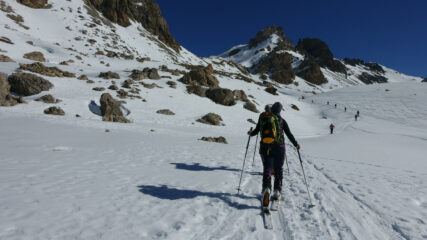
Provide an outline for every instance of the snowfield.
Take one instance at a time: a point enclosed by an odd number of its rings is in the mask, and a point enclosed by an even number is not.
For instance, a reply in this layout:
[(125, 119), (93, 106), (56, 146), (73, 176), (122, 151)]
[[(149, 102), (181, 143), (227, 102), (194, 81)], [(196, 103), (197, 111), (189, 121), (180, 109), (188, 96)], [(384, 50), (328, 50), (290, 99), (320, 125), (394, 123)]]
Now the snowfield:
[[(255, 139), (251, 139), (242, 185), (242, 195), (235, 195), (247, 140), (246, 131), (252, 125), (238, 116), (227, 119), (226, 126), (219, 126), (172, 124), (166, 125), (148, 117), (144, 123), (116, 124), (84, 119), (64, 118), (14, 112), (7, 108), (0, 108), (1, 173), (0, 178), (0, 239), (426, 239), (427, 199), (427, 164), (426, 160), (427, 130), (427, 111), (423, 105), (427, 99), (427, 85), (420, 83), (396, 83), (346, 88), (315, 96), (315, 103), (301, 104), (312, 113), (301, 122), (293, 118), (294, 113), (285, 111), (283, 115), (302, 146), (301, 152), (315, 208), (308, 209), (308, 197), (295, 151), (288, 145), (289, 175), (285, 164), (284, 199), (277, 213), (273, 212), (273, 230), (265, 230), (260, 213), (261, 163), (257, 153), (252, 167)], [(227, 145), (198, 141), (199, 137), (224, 135), (229, 141)], [(336, 133), (330, 136), (327, 127), (331, 121), (337, 126)], [(357, 108), (361, 111), (361, 118), (355, 123), (354, 114)], [(318, 126), (317, 130), (311, 130), (311, 136), (303, 129)], [(344, 113), (343, 106), (346, 102), (349, 109)], [(339, 104), (336, 110), (333, 106), (334, 102)]]
[[(23, 98), (29, 103), (0, 108), (0, 240), (47, 239), (148, 239), (233, 239), (308, 239), (380, 239), (427, 240), (427, 85), (419, 78), (405, 75), (384, 67), (385, 74), (391, 83), (362, 86), (355, 76), (367, 70), (360, 66), (350, 67), (352, 75), (347, 76), (321, 68), (329, 83), (317, 87), (296, 76), (295, 84), (277, 86), (277, 97), (267, 93), (259, 75), (245, 75), (245, 71), (220, 57), (199, 58), (183, 48), (179, 54), (159, 42), (157, 38), (136, 23), (126, 28), (101, 24), (91, 27), (95, 21), (85, 8), (83, 1), (70, 1), (54, 1), (51, 9), (31, 9), (12, 1), (4, 1), (17, 14), (22, 15), (27, 30), (7, 17), (7, 13), (0, 11), (0, 37), (8, 37), (14, 45), (0, 41), (1, 54), (8, 56), (17, 62), (0, 63), (0, 73), (8, 75), (17, 71), (19, 63), (33, 63), (22, 56), (27, 52), (41, 51), (47, 60), (43, 64), (80, 75), (85, 74), (93, 83), (72, 78), (44, 77), (54, 85), (51, 90)], [(186, 85), (178, 81), (183, 73), (175, 74), (160, 67), (188, 72), (187, 65), (205, 65), (212, 64), (220, 87), (243, 91), (261, 112), (265, 105), (280, 101), (284, 106), (283, 114), (300, 145), (304, 167), (314, 208), (308, 208), (309, 200), (297, 154), (292, 146), (287, 147), (288, 168), (284, 166), (283, 200), (278, 211), (272, 213), (274, 230), (265, 230), (261, 215), (260, 200), (262, 168), (255, 137), (251, 138), (243, 175), (241, 195), (236, 194), (248, 137), (246, 133), (254, 125), (247, 120), (257, 120), (258, 114), (243, 108), (245, 102), (237, 100), (235, 106), (224, 106), (187, 92)], [(117, 100), (117, 92), (107, 89), (114, 81), (99, 78), (99, 72), (113, 71), (121, 76), (113, 83), (120, 87), (134, 69), (141, 70), (145, 68), (159, 68), (160, 80), (144, 79), (131, 86), (140, 90), (137, 97), (123, 99), (122, 109), (133, 124), (103, 122), (99, 112), (99, 100), (102, 93), (109, 93)], [(229, 50), (242, 49), (234, 58), (247, 66), (255, 63), (267, 52), (257, 52), (243, 44)], [(62, 101), (55, 104), (65, 110), (65, 116), (44, 115), (43, 110), (53, 105), (33, 101), (46, 94), (51, 94)], [(209, 126), (196, 121), (209, 112), (221, 115), (224, 126)], [(198, 139), (224, 136), (229, 144), (210, 143)], [(274, 35), (259, 47), (275, 47), (278, 42), (278, 36)], [(135, 59), (106, 56), (108, 51), (133, 55)], [(175, 115), (168, 116), (155, 113), (161, 109), (170, 109)], [(287, 51), (295, 57), (295, 68), (303, 56), (296, 52)], [(337, 128), (332, 136), (328, 127), (332, 122)], [(107, 88), (102, 92), (93, 91), (94, 86)], [(361, 114), (357, 122), (353, 118), (358, 109)], [(168, 81), (176, 82), (176, 88), (169, 87)], [(246, 77), (251, 81), (239, 80), (238, 75)], [(137, 57), (150, 59), (137, 61)], [(144, 87), (153, 83), (154, 88)], [(295, 104), (300, 111), (292, 109)]]

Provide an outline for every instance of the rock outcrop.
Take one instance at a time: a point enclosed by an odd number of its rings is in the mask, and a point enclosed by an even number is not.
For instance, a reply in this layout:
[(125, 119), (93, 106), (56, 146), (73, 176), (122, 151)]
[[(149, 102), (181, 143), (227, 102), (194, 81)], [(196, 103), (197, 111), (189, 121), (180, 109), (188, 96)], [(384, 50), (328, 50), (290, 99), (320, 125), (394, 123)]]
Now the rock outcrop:
[[(248, 46), (249, 48), (253, 48), (255, 47), (269, 38), (272, 34), (276, 34), (277, 35), (281, 38), (284, 48), (292, 48), (295, 46), (294, 45), (291, 40), (290, 40), (285, 36), (284, 31), (282, 27), (273, 26), (269, 26), (262, 30), (256, 34), (255, 38), (250, 39)], [(231, 56), (237, 53), (235, 48), (234, 52), (230, 52)]]
[(48, 94), (46, 95), (45, 95), (34, 100), (36, 101), (40, 101), (44, 103), (49, 103), (49, 104), (61, 102), (60, 101), (59, 99), (55, 99), (52, 95)]
[(0, 62), (16, 62), (14, 60), (9, 57), (5, 55), (1, 55), (0, 53)]
[(136, 69), (134, 69), (129, 77), (136, 81), (137, 81), (145, 79), (159, 80), (160, 78), (159, 74), (157, 69), (153, 68), (145, 68), (141, 71)]
[(423, 82), (427, 82), (427, 78), (425, 78), (421, 81)]
[(213, 113), (209, 113), (207, 114), (201, 118), (196, 121), (198, 122), (210, 125), (219, 126), (224, 124), (221, 124), (221, 120), (222, 122), (223, 120), (220, 115)]
[(265, 57), (261, 59), (255, 67), (254, 74), (265, 74), (270, 73), (272, 79), (279, 83), (288, 84), (292, 83), (295, 77), (295, 74), (292, 69), (292, 55), (287, 53), (283, 53), (271, 52)]
[(41, 74), (46, 76), (53, 77), (75, 77), (75, 75), (76, 74), (61, 70), (56, 67), (47, 67), (41, 63), (39, 62), (34, 62), (36, 63), (28, 64), (19, 64), (19, 65), (21, 69)]
[(11, 86), (11, 91), (15, 93), (25, 95), (23, 96), (28, 96), (37, 94), (43, 91), (47, 91), (53, 87), (53, 84), (47, 80), (30, 73), (15, 73), (11, 75), (10, 75), (8, 79), (9, 82)]
[(221, 137), (203, 137), (199, 140), (210, 142), (214, 142), (219, 143), (228, 144), (227, 139), (226, 141), (225, 137), (219, 136)]
[(88, 3), (102, 13), (107, 19), (120, 25), (126, 27), (130, 25), (132, 20), (140, 23), (146, 30), (155, 35), (158, 36), (159, 40), (176, 51), (179, 52), (181, 48), (169, 31), (169, 27), (166, 21), (163, 17), (160, 8), (154, 0), (84, 0)]
[(43, 54), (43, 53), (36, 51), (34, 52), (32, 52), (24, 54), (23, 58), (25, 58), (31, 60), (42, 62), (45, 62), (46, 60)]
[(14, 96), (10, 94), (10, 86), (7, 80), (6, 81), (6, 76), (0, 73), (0, 106), (13, 106), (19, 103), (24, 103), (25, 101), (20, 97)]
[(101, 107), (100, 105), (101, 110), (102, 118), (103, 121), (116, 122), (126, 123), (130, 123), (131, 121), (124, 117), (124, 116), (120, 108), (120, 103), (112, 98), (112, 96), (108, 93), (103, 93), (101, 96), (100, 101)]
[(175, 115), (175, 113), (168, 109), (162, 109), (157, 111), (156, 112), (156, 113), (166, 115)]
[(219, 86), (219, 82), (215, 76), (213, 74), (213, 69), (212, 65), (208, 65), (207, 67), (198, 67), (185, 74), (182, 78), (177, 81), (179, 81), (185, 84), (192, 85), (196, 85), (215, 88)]
[(109, 71), (107, 72), (102, 72), (97, 76), (104, 79), (120, 79), (120, 75), (114, 72)]
[(227, 106), (231, 106), (236, 104), (233, 92), (229, 89), (225, 88), (212, 88), (206, 90), (206, 97), (207, 97), (216, 103), (219, 104)]
[(48, 0), (17, 0), (17, 2), (31, 8), (37, 8), (35, 9), (42, 8), (49, 8), (50, 6), (50, 4), (48, 4)]
[(297, 49), (302, 52), (311, 56), (315, 62), (319, 64), (322, 67), (326, 67), (335, 72), (338, 72), (346, 74), (347, 73), (345, 65), (339, 61), (334, 59), (331, 51), (326, 43), (319, 39), (311, 38), (306, 38), (298, 40)]
[(65, 115), (65, 114), (64, 110), (59, 107), (53, 106), (54, 107), (50, 107), (44, 110), (45, 115), (46, 114), (53, 115), (57, 115), (61, 116)]
[(259, 113), (258, 109), (257, 109), (255, 104), (249, 101), (246, 103), (245, 102), (244, 108), (255, 113)]
[(362, 74), (358, 76), (358, 79), (365, 83), (365, 84), (380, 83), (385, 83), (389, 80), (386, 77), (378, 75), (372, 75), (366, 72), (363, 72)]
[(310, 58), (307, 58), (299, 65), (296, 71), (297, 71), (296, 75), (307, 81), (316, 85), (320, 85), (328, 82), (327, 80), (324, 76), (318, 64)]

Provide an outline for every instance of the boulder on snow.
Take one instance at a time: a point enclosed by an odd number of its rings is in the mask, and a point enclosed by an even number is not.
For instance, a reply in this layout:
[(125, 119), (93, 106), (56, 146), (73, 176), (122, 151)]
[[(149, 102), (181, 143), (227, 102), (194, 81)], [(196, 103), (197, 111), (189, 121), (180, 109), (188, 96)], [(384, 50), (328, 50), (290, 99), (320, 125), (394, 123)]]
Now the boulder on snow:
[(91, 90), (98, 91), (103, 91), (106, 89), (103, 87), (95, 87)]
[(145, 68), (141, 71), (136, 69), (132, 70), (131, 76), (130, 74), (129, 76), (130, 78), (136, 81), (142, 80), (145, 79), (149, 79), (156, 80), (160, 79), (157, 69), (153, 68)]
[(205, 124), (218, 126), (221, 125), (225, 125), (220, 122), (223, 121), (223, 120), (220, 115), (213, 113), (209, 113), (207, 114), (201, 118), (196, 121)]
[(8, 80), (11, 86), (11, 91), (26, 96), (34, 95), (39, 93), (43, 91), (47, 91), (53, 87), (53, 84), (47, 80), (36, 75), (29, 73), (15, 73), (11, 75), (10, 75)]
[(47, 67), (41, 63), (39, 62), (34, 62), (36, 63), (28, 64), (19, 64), (19, 65), (21, 69), (29, 71), (43, 75), (51, 77), (75, 77), (75, 75), (76, 74), (61, 70), (56, 67)]
[(61, 102), (60, 101), (59, 99), (55, 99), (52, 95), (48, 94), (47, 95), (43, 95), (43, 96), (36, 99), (34, 100), (36, 101), (40, 101), (44, 103), (49, 103), (49, 104)]
[(0, 106), (13, 106), (19, 103), (25, 103), (25, 101), (20, 97), (14, 96), (10, 94), (10, 86), (7, 80), (6, 81), (6, 76), (0, 73)]
[(0, 62), (16, 62), (9, 57), (5, 55), (1, 55), (0, 53)]
[(62, 116), (66, 114), (65, 113), (60, 107), (53, 106), (51, 107), (50, 107), (44, 110), (45, 115), (46, 114), (53, 115), (58, 115)]
[(89, 80), (87, 76), (85, 75), (81, 75), (76, 79), (81, 80), (85, 80), (85, 81)]
[(267, 92), (273, 95), (278, 95), (277, 93), (277, 89), (272, 85), (270, 85), (264, 90)]
[(248, 102), (249, 100), (247, 96), (244, 91), (245, 90), (233, 90), (233, 94), (235, 98), (236, 101), (239, 101)]
[(196, 85), (190, 85), (186, 87), (188, 93), (197, 95), (201, 97), (206, 97), (206, 89), (200, 86)]
[(214, 142), (219, 143), (228, 144), (227, 139), (226, 141), (225, 137), (219, 136), (221, 137), (203, 137), (199, 140), (210, 142)]
[(214, 88), (206, 90), (206, 97), (207, 97), (216, 103), (219, 104), (227, 106), (231, 106), (236, 104), (233, 93), (230, 89), (224, 88)]
[(291, 103), (291, 108), (297, 111), (299, 111), (299, 109), (296, 105), (292, 104)]
[(157, 111), (156, 112), (156, 113), (166, 115), (174, 115), (176, 114), (171, 111), (172, 110), (166, 109), (162, 109)]
[(101, 107), (100, 105), (102, 117), (103, 122), (104, 121), (117, 122), (126, 123), (130, 123), (131, 121), (124, 117), (124, 116), (120, 108), (120, 103), (112, 98), (112, 96), (108, 93), (103, 93), (101, 96), (100, 101)]
[(425, 78), (421, 81), (423, 82), (427, 82), (427, 78)]
[(181, 79), (177, 80), (185, 84), (190, 85), (196, 85), (215, 88), (219, 86), (219, 82), (213, 74), (213, 68), (211, 64), (206, 67), (197, 67), (184, 75)]
[(244, 108), (255, 113), (259, 113), (258, 109), (257, 109), (255, 104), (249, 101), (245, 103)]
[(120, 79), (119, 73), (118, 75), (117, 73), (110, 71), (106, 72), (100, 72), (99, 76), (98, 77), (105, 79)]
[(165, 84), (169, 85), (170, 88), (176, 88), (177, 83), (173, 81), (167, 81), (167, 83)]
[(35, 9), (44, 8), (50, 8), (51, 6), (52, 5), (48, 4), (48, 0), (17, 0), (17, 2), (31, 8), (37, 8)]
[(32, 60), (41, 62), (45, 62), (47, 60), (44, 57), (43, 53), (37, 51), (33, 51), (35, 52), (32, 52), (24, 54), (23, 58), (24, 58)]

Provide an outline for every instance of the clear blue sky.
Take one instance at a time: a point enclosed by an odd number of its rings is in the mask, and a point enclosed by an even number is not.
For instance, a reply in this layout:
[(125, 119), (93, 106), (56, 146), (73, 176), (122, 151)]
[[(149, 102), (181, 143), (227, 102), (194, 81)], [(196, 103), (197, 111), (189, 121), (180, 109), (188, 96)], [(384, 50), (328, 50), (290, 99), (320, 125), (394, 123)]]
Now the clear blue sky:
[(373, 1), (361, 0), (356, 1), (336, 0), (285, 1), (281, 0), (219, 0), (211, 1), (189, 0), (178, 1), (174, 0), (156, 0), (160, 7), (173, 35), (180, 44), (199, 56), (217, 55), (238, 44), (247, 43), (258, 31), (267, 26), (272, 25), (282, 26), (287, 36), (296, 44), (298, 39), (308, 37), (319, 38), (327, 43), (336, 58), (359, 58), (366, 61), (375, 61), (404, 73), (423, 77), (427, 77), (427, 0), (387, 1), (371, 0)]

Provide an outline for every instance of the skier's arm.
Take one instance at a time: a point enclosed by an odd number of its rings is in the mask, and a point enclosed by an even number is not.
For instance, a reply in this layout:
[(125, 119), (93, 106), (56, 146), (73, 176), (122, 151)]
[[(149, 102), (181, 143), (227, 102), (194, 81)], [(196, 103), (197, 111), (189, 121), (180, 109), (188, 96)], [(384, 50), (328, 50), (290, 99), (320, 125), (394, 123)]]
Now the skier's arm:
[(298, 146), (298, 142), (295, 139), (289, 128), (289, 127), (286, 121), (283, 118), (282, 127), (285, 133), (288, 138), (292, 143), (296, 148)]
[(250, 131), (250, 136), (254, 136), (258, 134), (260, 130), (260, 122), (259, 119), (255, 129), (251, 132)]

